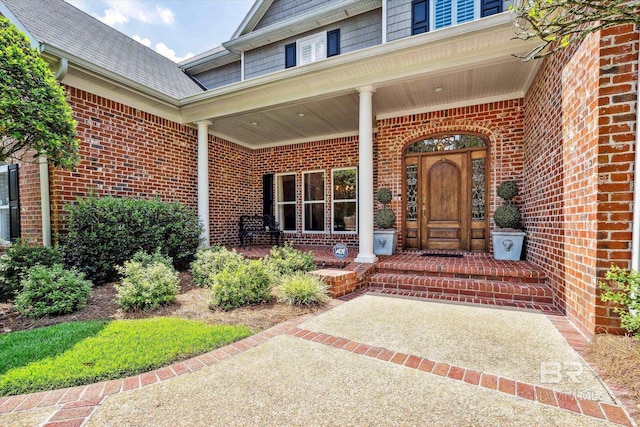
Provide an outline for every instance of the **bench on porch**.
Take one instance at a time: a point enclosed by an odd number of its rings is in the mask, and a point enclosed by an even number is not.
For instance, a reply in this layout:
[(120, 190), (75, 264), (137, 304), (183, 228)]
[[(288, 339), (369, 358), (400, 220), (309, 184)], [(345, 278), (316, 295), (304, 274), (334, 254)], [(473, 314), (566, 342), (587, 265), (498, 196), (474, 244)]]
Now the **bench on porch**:
[(279, 224), (272, 215), (241, 215), (239, 221), (239, 231), (240, 247), (244, 247), (251, 246), (253, 242), (253, 237), (257, 235), (269, 235), (270, 243), (271, 245), (275, 239), (276, 245), (280, 245), (280, 241), (282, 237), (282, 232), (279, 228)]

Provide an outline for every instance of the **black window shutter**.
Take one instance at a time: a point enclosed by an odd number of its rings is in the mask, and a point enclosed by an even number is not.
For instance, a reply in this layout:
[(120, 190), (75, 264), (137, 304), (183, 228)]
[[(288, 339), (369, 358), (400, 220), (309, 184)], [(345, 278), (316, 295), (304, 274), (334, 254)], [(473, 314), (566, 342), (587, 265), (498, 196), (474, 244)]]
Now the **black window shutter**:
[(484, 17), (496, 14), (502, 12), (503, 0), (482, 0), (481, 11), (481, 16)]
[(429, 30), (428, 25), (429, 18), (428, 13), (428, 0), (412, 0), (412, 35), (424, 33)]
[(335, 56), (340, 54), (340, 28), (335, 30), (329, 31), (327, 33), (327, 57)]
[(274, 174), (264, 174), (262, 178), (263, 184), (263, 215), (273, 215), (273, 209), (274, 199), (273, 190)]
[(288, 68), (296, 66), (296, 43), (292, 43), (285, 46), (285, 68)]
[(10, 240), (13, 241), (21, 237), (20, 222), (19, 190), (18, 164), (13, 164), (8, 166), (9, 182), (9, 208), (10, 230)]

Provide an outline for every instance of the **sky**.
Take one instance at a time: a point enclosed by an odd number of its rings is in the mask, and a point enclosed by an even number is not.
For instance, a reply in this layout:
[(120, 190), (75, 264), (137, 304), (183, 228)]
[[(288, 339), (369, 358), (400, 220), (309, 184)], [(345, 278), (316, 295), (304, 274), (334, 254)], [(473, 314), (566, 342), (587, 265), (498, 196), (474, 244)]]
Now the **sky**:
[(229, 40), (238, 27), (253, 4), (255, 0), (64, 0), (69, 3), (139, 42), (176, 62), (182, 61), (219, 45), (223, 42)]

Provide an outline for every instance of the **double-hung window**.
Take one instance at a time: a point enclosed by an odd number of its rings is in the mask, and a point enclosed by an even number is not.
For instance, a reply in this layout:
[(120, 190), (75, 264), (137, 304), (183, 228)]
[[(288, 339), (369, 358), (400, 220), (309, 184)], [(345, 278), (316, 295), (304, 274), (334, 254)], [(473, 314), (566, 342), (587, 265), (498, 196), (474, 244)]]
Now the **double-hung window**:
[(325, 171), (312, 171), (303, 173), (303, 232), (325, 232)]
[(282, 230), (286, 232), (295, 232), (297, 228), (296, 201), (296, 175), (292, 173), (293, 174), (282, 174), (276, 176), (276, 218)]
[(357, 233), (357, 213), (358, 209), (357, 204), (357, 193), (358, 189), (357, 176), (357, 168), (342, 168), (332, 170), (332, 231), (339, 233)]

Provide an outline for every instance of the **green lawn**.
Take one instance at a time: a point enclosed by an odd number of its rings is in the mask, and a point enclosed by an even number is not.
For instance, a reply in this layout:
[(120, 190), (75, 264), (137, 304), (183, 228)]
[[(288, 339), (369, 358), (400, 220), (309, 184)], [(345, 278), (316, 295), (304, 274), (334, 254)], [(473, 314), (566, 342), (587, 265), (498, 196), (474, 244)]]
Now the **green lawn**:
[(135, 320), (78, 322), (67, 323), (29, 331), (23, 331), (0, 335), (0, 396), (19, 394), (86, 384), (98, 381), (125, 377), (164, 366), (172, 362), (205, 352), (251, 335), (250, 329), (244, 326), (212, 325), (176, 318), (158, 318)]

